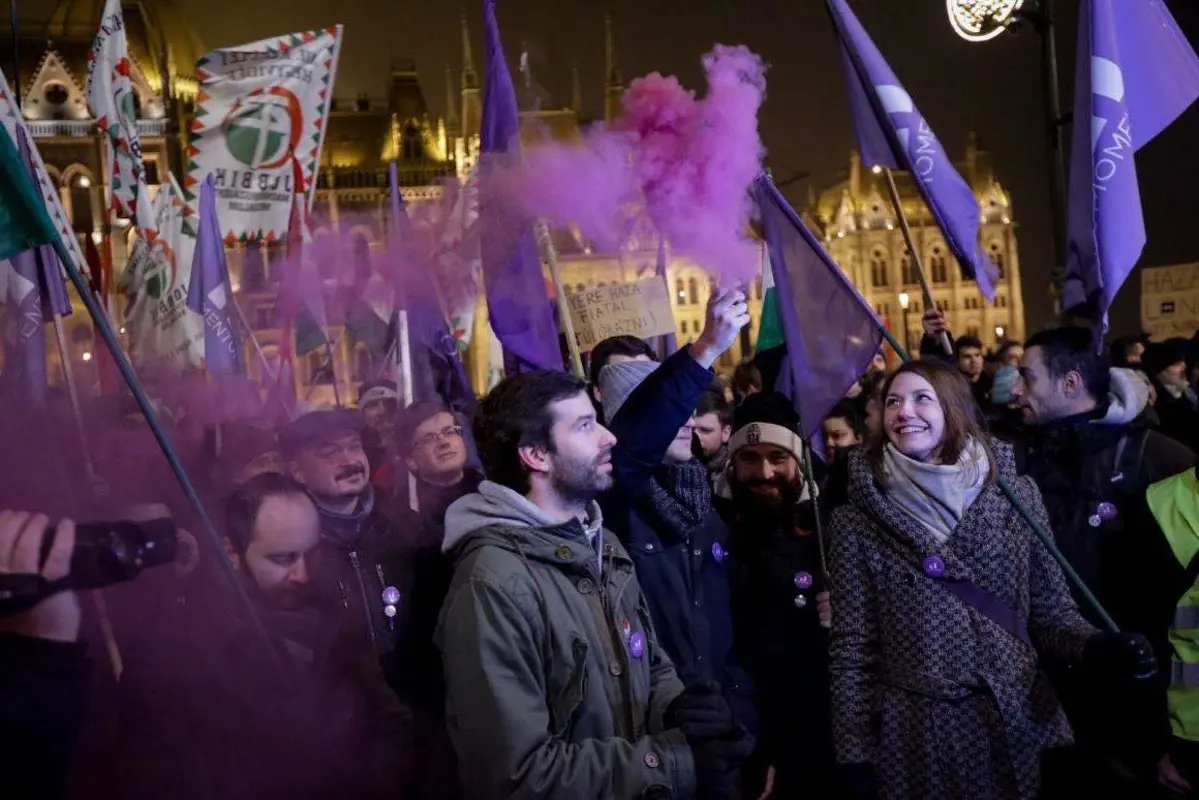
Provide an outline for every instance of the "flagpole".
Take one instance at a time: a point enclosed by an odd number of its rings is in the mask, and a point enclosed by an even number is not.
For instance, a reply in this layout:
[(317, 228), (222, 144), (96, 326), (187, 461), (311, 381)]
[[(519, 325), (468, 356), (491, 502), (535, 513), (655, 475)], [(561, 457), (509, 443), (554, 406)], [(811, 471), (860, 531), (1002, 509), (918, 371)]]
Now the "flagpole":
[(554, 286), (560, 325), (566, 340), (572, 368), (577, 377), (585, 379), (581, 356), (570, 313), (569, 304), (564, 288), (556, 249), (553, 244), (547, 222), (540, 218), (535, 224), (535, 232), (542, 256), (548, 264)]
[[(57, 255), (92, 319), (96, 328), (112, 356), (122, 377), (130, 389), (169, 465), (197, 516), (215, 552), (223, 554), (223, 544), (191, 480), (135, 372), (120, 345), (109, 319), (90, 292), (80, 272), (60, 238), (51, 241)], [(249, 598), (244, 583), (237, 574), (230, 560), (222, 555), (217, 559), (254, 628), (266, 639), (266, 632)], [(273, 646), (271, 657), (275, 662)]]
[[(906, 215), (902, 206), (892, 171), (888, 166), (884, 171), (886, 178), (889, 196), (894, 209), (920, 284), (926, 310), (936, 306), (918, 250), (914, 242)], [(947, 356), (952, 354), (952, 349), (946, 331), (939, 331), (938, 339)], [(905, 337), (909, 333), (905, 330)]]
[(333, 349), (326, 330), (325, 341), (325, 347), (329, 363), (329, 367), (335, 399), (336, 406), (339, 410), (344, 407), (342, 402), (340, 389), (336, 369)]
[(277, 382), (278, 378), (277, 374), (271, 367), (267, 360), (259, 342), (244, 313), (236, 299), (231, 292), (231, 301), (243, 330), (247, 333), (263, 367), (266, 376), (273, 382)]
[[(53, 312), (52, 317), (64, 378), (80, 445), (84, 468), (89, 486), (96, 486), (97, 475), (85, 430), (77, 385), (71, 363), (69, 348), (61, 315)], [(89, 593), (96, 608), (105, 647), (115, 679), (119, 680), (123, 671), (123, 660), (103, 595), (99, 588)]]

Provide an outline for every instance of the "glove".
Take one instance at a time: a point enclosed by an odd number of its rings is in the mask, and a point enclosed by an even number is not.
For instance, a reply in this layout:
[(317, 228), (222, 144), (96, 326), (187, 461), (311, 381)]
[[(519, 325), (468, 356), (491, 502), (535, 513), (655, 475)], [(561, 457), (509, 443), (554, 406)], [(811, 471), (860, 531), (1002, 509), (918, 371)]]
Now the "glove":
[(1149, 641), (1141, 634), (1103, 632), (1093, 635), (1086, 643), (1083, 656), (1084, 666), (1115, 681), (1155, 679), (1158, 671), (1157, 661)]
[(689, 686), (669, 704), (664, 714), (665, 729), (680, 729), (693, 749), (701, 741), (724, 737), (734, 731), (734, 720), (731, 708), (723, 696), (720, 685), (712, 681), (700, 681)]
[(872, 764), (868, 763), (852, 763), (839, 766), (840, 777), (843, 790), (843, 796), (851, 800), (876, 800), (879, 796), (876, 773)]
[(753, 751), (754, 739), (744, 726), (736, 725), (721, 738), (702, 739), (694, 742), (689, 740), (696, 769), (697, 791), (697, 800), (715, 800), (738, 797), (741, 782), (740, 767)]

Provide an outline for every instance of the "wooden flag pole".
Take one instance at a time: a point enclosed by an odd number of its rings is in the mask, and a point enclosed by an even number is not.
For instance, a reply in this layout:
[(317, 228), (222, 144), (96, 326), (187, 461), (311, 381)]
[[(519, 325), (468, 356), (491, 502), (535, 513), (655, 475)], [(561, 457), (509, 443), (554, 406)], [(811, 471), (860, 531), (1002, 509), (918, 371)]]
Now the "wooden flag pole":
[(557, 253), (551, 238), (549, 227), (545, 220), (538, 220), (535, 224), (535, 231), (542, 257), (548, 263), (555, 291), (561, 329), (566, 339), (572, 370), (581, 379), (585, 379), (581, 356), (562, 279)]
[[(926, 310), (935, 307), (935, 300), (931, 291), (919, 252), (913, 240), (909, 224), (902, 206), (891, 168), (884, 168), (889, 196), (894, 209), (920, 284)], [(938, 339), (947, 356), (952, 354), (952, 348), (949, 342), (948, 335), (944, 330), (938, 334)], [(906, 339), (908, 331), (904, 330)]]

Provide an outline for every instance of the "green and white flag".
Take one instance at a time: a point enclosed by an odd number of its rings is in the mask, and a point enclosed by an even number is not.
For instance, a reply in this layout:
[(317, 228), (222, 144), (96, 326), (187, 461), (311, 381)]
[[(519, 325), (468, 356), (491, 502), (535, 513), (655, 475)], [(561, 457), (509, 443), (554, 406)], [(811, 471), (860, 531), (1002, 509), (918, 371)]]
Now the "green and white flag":
[[(50, 178), (40, 153), (36, 147), (31, 147), (30, 152), (37, 192), (53, 226), (81, 274), (89, 275), (88, 267), (71, 222), (62, 205), (57, 183)], [(23, 140), (34, 142), (4, 75), (0, 72), (0, 122), (4, 127), (10, 141), (17, 142)]]
[(118, 217), (135, 219), (137, 226), (152, 238), (154, 215), (150, 204), (136, 123), (137, 119), (136, 100), (131, 75), (134, 68), (130, 60), (121, 0), (107, 0), (98, 30), (89, 53), (86, 90), (89, 105), (108, 149), (111, 178), (109, 185), (109, 206)]
[(763, 296), (758, 336), (754, 352), (760, 352), (781, 346), (785, 343), (781, 320), (779, 315), (778, 300), (773, 274), (772, 265), (769, 253), (769, 248), (763, 247), (764, 256), (763, 261), (762, 282)]
[(199, 86), (184, 190), (187, 201), (194, 210), (200, 185), (211, 173), (216, 191), (217, 211), (227, 243), (261, 238), (271, 243), (286, 237), (294, 186), (293, 161), (299, 163), (307, 208), (311, 205), (342, 38), (342, 25), (324, 29), (291, 34), (209, 52), (196, 64)]
[(125, 322), (129, 338), (130, 357), (137, 364), (164, 364), (179, 368), (201, 366), (204, 352), (204, 321), (201, 315), (187, 307), (187, 296), (196, 241), (188, 226), (183, 195), (174, 176), (170, 174), (152, 203), (158, 234), (153, 240), (139, 238), (134, 245), (123, 275), (122, 287), (128, 299)]

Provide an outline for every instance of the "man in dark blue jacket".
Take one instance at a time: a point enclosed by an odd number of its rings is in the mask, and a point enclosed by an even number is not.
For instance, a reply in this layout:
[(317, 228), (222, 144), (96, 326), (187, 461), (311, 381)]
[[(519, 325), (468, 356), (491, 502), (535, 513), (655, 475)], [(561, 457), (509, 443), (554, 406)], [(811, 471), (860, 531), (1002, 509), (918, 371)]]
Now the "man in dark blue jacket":
[(712, 506), (712, 492), (705, 466), (692, 456), (692, 417), (701, 395), (713, 381), (712, 363), (729, 348), (749, 319), (744, 295), (738, 291), (715, 292), (708, 305), (705, 329), (697, 340), (660, 363), (633, 361), (605, 366), (600, 376), (605, 420), (618, 439), (612, 455), (616, 488), (603, 498), (605, 523), (620, 537), (632, 557), (660, 639), (685, 684), (712, 679), (720, 684), (739, 722), (754, 730), (755, 720), (750, 682), (735, 664), (727, 557), (729, 530)]

